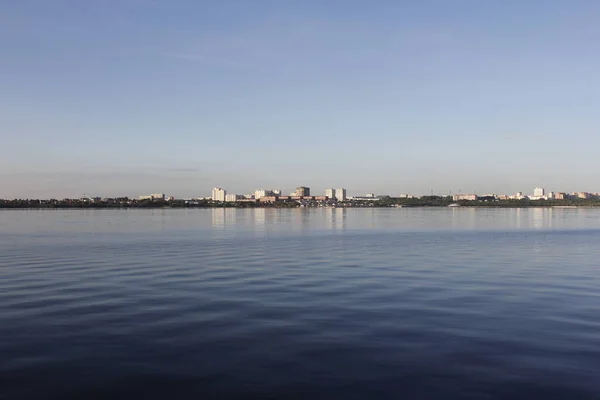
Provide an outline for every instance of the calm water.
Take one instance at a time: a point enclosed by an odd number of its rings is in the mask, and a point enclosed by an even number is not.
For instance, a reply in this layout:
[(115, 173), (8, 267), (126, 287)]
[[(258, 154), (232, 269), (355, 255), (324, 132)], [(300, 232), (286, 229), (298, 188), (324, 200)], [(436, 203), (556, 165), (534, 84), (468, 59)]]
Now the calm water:
[(600, 398), (600, 210), (586, 209), (447, 209), (173, 210), (0, 211), (0, 399), (41, 398), (260, 398), (484, 398)]

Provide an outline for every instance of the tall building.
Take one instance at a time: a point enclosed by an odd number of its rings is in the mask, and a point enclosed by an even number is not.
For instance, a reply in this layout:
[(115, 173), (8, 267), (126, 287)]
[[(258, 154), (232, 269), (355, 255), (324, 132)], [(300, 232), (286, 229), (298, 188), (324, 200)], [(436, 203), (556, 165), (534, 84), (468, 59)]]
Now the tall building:
[(534, 197), (543, 197), (545, 195), (545, 191), (544, 188), (538, 187), (537, 186), (534, 190), (534, 194), (533, 192)]
[(295, 192), (295, 196), (302, 197), (306, 197), (310, 196), (310, 188), (306, 187), (297, 187)]
[(226, 194), (225, 197), (225, 201), (228, 202), (235, 202), (237, 201), (239, 196), (235, 194)]
[(338, 188), (340, 189), (335, 189), (335, 196), (338, 201), (345, 201), (346, 199), (346, 189), (342, 188)]
[(325, 196), (331, 199), (335, 198), (335, 189), (331, 188), (327, 188), (325, 191)]
[(256, 190), (254, 194), (255, 199), (259, 199), (263, 197), (273, 196), (276, 195), (274, 190), (258, 189), (260, 190)]
[(212, 196), (211, 196), (213, 201), (217, 201), (224, 202), (226, 197), (226, 190), (223, 189), (218, 187), (214, 187), (212, 191)]

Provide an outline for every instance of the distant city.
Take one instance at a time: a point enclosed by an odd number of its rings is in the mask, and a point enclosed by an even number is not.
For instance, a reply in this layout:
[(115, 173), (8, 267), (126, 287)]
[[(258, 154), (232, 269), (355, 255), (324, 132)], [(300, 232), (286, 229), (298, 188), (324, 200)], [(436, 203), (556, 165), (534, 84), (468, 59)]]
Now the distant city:
[(79, 198), (51, 199), (24, 199), (0, 200), (0, 208), (51, 208), (88, 207), (92, 208), (113, 207), (239, 207), (392, 207), (444, 206), (529, 207), (600, 206), (600, 192), (575, 192), (571, 193), (548, 191), (542, 187), (535, 187), (530, 194), (519, 192), (512, 194), (491, 194), (459, 193), (451, 195), (438, 195), (434, 194), (418, 196), (407, 194), (395, 195), (368, 193), (361, 196), (347, 196), (347, 188), (326, 188), (322, 194), (312, 194), (310, 187), (300, 186), (290, 193), (285, 195), (280, 189), (258, 189), (251, 193), (243, 194), (228, 193), (226, 189), (214, 186), (210, 196), (193, 198), (180, 199), (161, 193), (142, 195), (135, 199), (124, 197), (90, 197), (85, 195)]
[[(300, 186), (296, 190), (288, 195), (283, 195), (280, 189), (260, 189), (250, 194), (241, 195), (237, 194), (228, 194), (225, 189), (218, 187), (213, 188), (212, 193), (210, 198), (205, 198), (217, 202), (231, 202), (248, 201), (271, 202), (294, 200), (303, 200), (307, 199), (319, 201), (332, 201), (343, 202), (349, 200), (372, 201), (377, 201), (383, 198), (390, 198), (393, 196), (387, 195), (376, 195), (373, 193), (368, 193), (363, 196), (347, 196), (347, 190), (344, 188), (335, 189), (331, 188), (326, 189), (323, 195), (311, 196), (311, 192), (309, 187)], [(503, 200), (562, 200), (570, 198), (589, 199), (597, 198), (600, 199), (600, 193), (580, 192), (571, 193), (546, 191), (543, 187), (535, 187), (532, 194), (526, 194), (519, 192), (513, 195), (503, 194), (498, 195), (494, 194), (485, 194), (481, 195), (473, 194), (464, 194), (460, 193), (448, 196), (444, 195), (438, 197), (452, 197), (453, 201)], [(415, 196), (408, 194), (402, 194), (396, 198), (418, 198), (435, 196), (432, 194), (429, 196)], [(152, 196), (142, 196), (140, 199), (152, 198)]]

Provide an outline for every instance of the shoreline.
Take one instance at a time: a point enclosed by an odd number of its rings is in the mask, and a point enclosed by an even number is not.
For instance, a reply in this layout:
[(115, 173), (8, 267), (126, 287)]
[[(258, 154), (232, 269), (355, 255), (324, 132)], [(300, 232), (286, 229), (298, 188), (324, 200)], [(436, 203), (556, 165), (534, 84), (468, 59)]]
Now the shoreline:
[(157, 205), (140, 207), (132, 206), (69, 206), (47, 207), (0, 207), (0, 212), (6, 210), (95, 210), (166, 210), (231, 209), (330, 209), (430, 209), (512, 209), (591, 209), (600, 208), (600, 205), (570, 205), (566, 206), (556, 205), (518, 205), (506, 206), (484, 205), (447, 206), (439, 205), (397, 206), (374, 205), (370, 206), (345, 206), (341, 207), (321, 206), (305, 206), (289, 207), (267, 206), (254, 206), (250, 207), (244, 206), (240, 207), (234, 206), (199, 206), (177, 207)]

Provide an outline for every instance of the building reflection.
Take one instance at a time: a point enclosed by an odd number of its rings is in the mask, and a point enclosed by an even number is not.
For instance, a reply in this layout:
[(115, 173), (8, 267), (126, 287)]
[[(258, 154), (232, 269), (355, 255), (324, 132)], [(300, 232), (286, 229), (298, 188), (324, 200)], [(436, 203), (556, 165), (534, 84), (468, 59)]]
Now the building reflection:
[(236, 221), (237, 214), (237, 210), (234, 208), (212, 208), (212, 224), (213, 228), (223, 229), (227, 226), (235, 225)]
[(522, 208), (516, 208), (515, 211), (515, 224), (518, 229), (522, 228), (522, 222), (523, 218), (522, 213), (523, 215)]
[(264, 231), (266, 226), (266, 209), (264, 208), (257, 208), (253, 209), (253, 214), (254, 224), (255, 230), (262, 231)]
[(472, 207), (453, 207), (451, 213), (452, 225), (453, 229), (475, 228), (477, 224), (477, 218), (476, 209)]
[(553, 209), (549, 208), (534, 208), (530, 210), (531, 212), (530, 219), (531, 217), (531, 227), (535, 229), (539, 229), (550, 228), (553, 226)]
[(324, 217), (325, 225), (328, 230), (334, 230), (345, 229), (346, 225), (347, 209), (341, 207), (335, 208), (331, 207), (323, 208), (324, 212)]
[(212, 224), (213, 228), (220, 229), (224, 229), (225, 223), (225, 209), (223, 208), (212, 208)]

